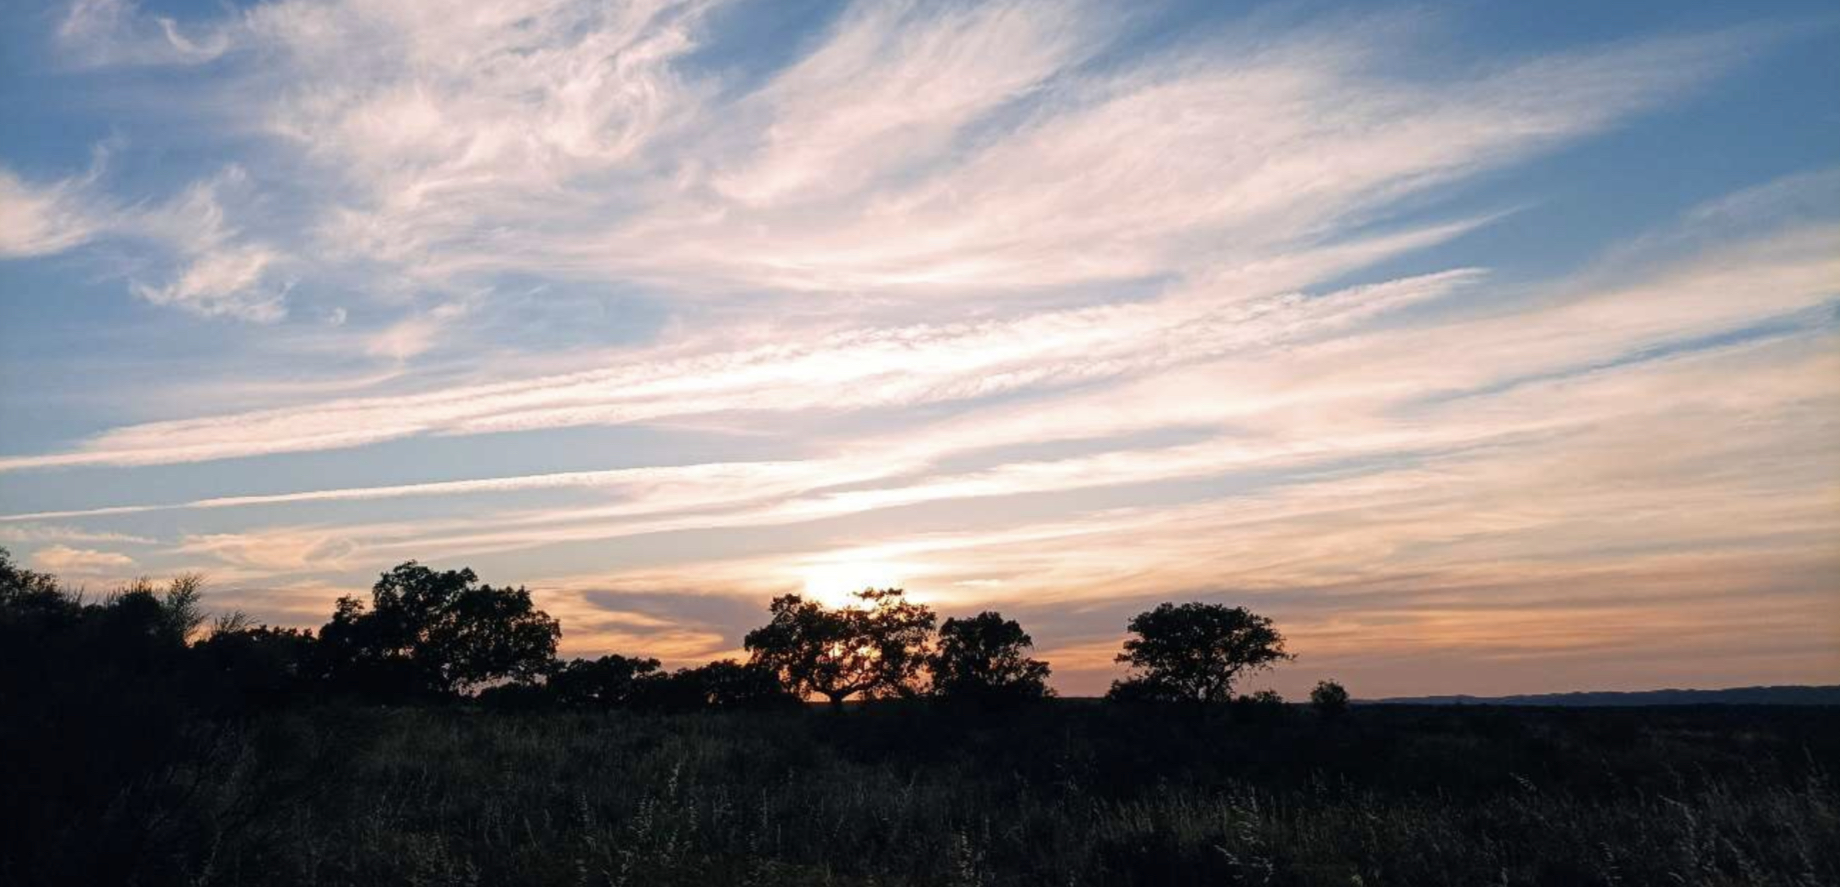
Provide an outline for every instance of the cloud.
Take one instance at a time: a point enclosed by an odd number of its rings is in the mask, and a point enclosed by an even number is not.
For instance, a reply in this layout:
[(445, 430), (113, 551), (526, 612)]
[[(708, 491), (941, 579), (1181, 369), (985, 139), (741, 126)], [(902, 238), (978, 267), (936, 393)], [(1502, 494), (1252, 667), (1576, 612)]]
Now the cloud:
[(376, 5), (290, 1), (259, 5), (247, 15), (251, 49), (269, 62), (253, 76), (270, 84), (274, 100), (258, 112), (268, 133), (303, 152), (307, 161), (338, 182), (336, 202), (322, 207), (317, 246), (336, 256), (389, 262), (416, 281), (439, 287), (470, 270), (498, 263), (489, 254), (524, 231), (550, 231), (579, 224), (578, 212), (597, 210), (581, 188), (584, 178), (603, 177), (615, 192), (629, 192), (636, 184), (622, 177), (654, 164), (644, 155), (662, 132), (685, 124), (693, 93), (670, 66), (692, 48), (690, 34), (703, 4), (674, 2), (587, 3), (527, 0), (495, 5), (491, 13), (439, 3)]
[[(1016, 612), (1079, 680), (1099, 683), (1129, 608), (1176, 595), (1252, 601), (1294, 627), (1300, 648), (1386, 681), (1442, 679), (1408, 661), (1459, 660), (1508, 681), (1512, 662), (1688, 670), (1683, 637), (1762, 675), (1791, 665), (1720, 646), (1714, 627), (1725, 618), (1790, 651), (1832, 625), (1805, 615), (1831, 590), (1834, 482), (1834, 281), (1840, 280), (1831, 173), (1808, 173), (1712, 201), (1556, 280), (1489, 271), (1482, 237), (1443, 257), (1431, 252), (1504, 216), (1470, 184), (1661, 108), (1770, 43), (1767, 28), (1657, 37), (1516, 57), (1429, 44), (1407, 18), (1240, 19), (1157, 38), (1112, 5), (855, 3), (792, 44), (756, 53), (714, 2), (273, 0), (204, 20), (165, 22), (118, 1), (76, 3), (60, 37), (85, 65), (165, 65), (220, 170), (163, 195), (114, 197), (99, 177), (34, 184), (0, 177), (8, 253), (39, 255), (114, 236), (155, 254), (131, 266), (134, 294), (187, 312), (280, 325), (240, 331), (255, 351), (283, 341), (341, 361), (338, 379), (201, 381), (64, 446), (0, 457), (0, 473), (87, 466), (69, 477), (124, 479), (119, 506), (3, 516), (0, 533), (79, 544), (32, 527), (53, 519), (90, 534), (140, 513), (183, 509), (186, 534), (142, 560), (209, 567), (299, 619), (363, 573), (404, 557), (467, 556), (531, 580), (577, 649), (696, 658), (728, 651), (761, 596), (855, 569), (898, 577), (937, 605)], [(305, 478), (445, 449), (431, 438), (479, 437), (459, 478), (423, 483), (334, 480), (281, 492), (186, 488), (192, 470), (143, 468), (267, 456), (260, 469)], [(529, 456), (575, 443), (559, 429), (627, 427), (641, 443), (605, 470), (531, 471)], [(492, 509), (431, 511), (421, 497), (495, 497)], [(625, 339), (628, 310), (660, 322)]]
[(88, 192), (92, 180), (89, 176), (62, 180), (47, 185), (35, 186), (23, 181), (10, 171), (0, 167), (0, 259), (15, 259), (59, 253), (84, 243), (93, 238), (104, 226)]
[(337, 569), (345, 559), (354, 554), (358, 546), (338, 532), (306, 528), (283, 527), (250, 533), (187, 535), (176, 549), (178, 554), (208, 557), (228, 566), (267, 575), (282, 573)]
[(0, 525), (0, 542), (19, 544), (47, 542), (102, 543), (144, 545), (156, 544), (154, 539), (121, 533), (93, 531), (69, 526), (26, 523)]
[(52, 573), (83, 576), (107, 573), (119, 573), (134, 566), (134, 560), (126, 555), (98, 550), (75, 548), (59, 544), (43, 548), (34, 553), (32, 560), (35, 567)]
[(56, 30), (56, 37), (68, 60), (87, 66), (199, 64), (214, 59), (229, 49), (231, 38), (225, 26), (210, 27), (195, 35), (187, 35), (179, 23), (169, 17), (144, 15), (133, 0), (74, 0)]
[(909, 3), (856, 4), (816, 48), (738, 104), (731, 129), (737, 158), (712, 174), (711, 187), (724, 197), (748, 206), (794, 203), (809, 205), (857, 191), (947, 152), (964, 128), (1010, 103), (1043, 89), (1052, 78), (1088, 58), (1101, 46), (1090, 9), (1064, 4), (998, 2), (927, 7)]
[(233, 165), (213, 177), (196, 182), (168, 201), (154, 206), (119, 207), (100, 194), (110, 147), (97, 145), (89, 172), (36, 187), (0, 167), (0, 259), (21, 258), (59, 253), (102, 238), (130, 239), (149, 244), (176, 257), (181, 266), (170, 281), (156, 285), (131, 280), (130, 291), (153, 304), (174, 306), (205, 317), (230, 316), (257, 322), (273, 322), (285, 316), (285, 286), (273, 281), (273, 271), (286, 257), (272, 246), (250, 240), (228, 222), (222, 194), (247, 188), (247, 173)]
[[(378, 557), (515, 550), (667, 532), (689, 533), (848, 517), (929, 501), (1006, 497), (1012, 505), (879, 525), (854, 518), (841, 538), (819, 530), (778, 553), (537, 582), (556, 589), (688, 587), (748, 599), (797, 587), (813, 560), (895, 566), (912, 589), (945, 608), (1125, 605), (1208, 589), (1278, 612), (1304, 647), (1403, 689), (1436, 680), (1409, 665), (1448, 656), (1571, 664), (1669, 655), (1669, 638), (1706, 637), (1736, 595), (1750, 601), (1746, 623), (1785, 646), (1805, 645), (1824, 623), (1780, 617), (1825, 594), (1834, 556), (1814, 541), (1832, 536), (1836, 440), (1818, 419), (1834, 410), (1832, 333), (1819, 328), (1607, 364), (1602, 359), (1717, 325), (1745, 324), (1725, 303), (1696, 297), (1738, 279), (1764, 280), (1776, 301), (1750, 303), (1765, 314), (1810, 303), (1815, 268), (1785, 274), (1772, 263), (1818, 255), (1804, 232), (1792, 232), (1660, 269), (1638, 285), (1533, 300), (1520, 315), (1460, 320), (1454, 328), (1477, 333), (1478, 364), (1379, 336), (1340, 338), (1256, 358), (1273, 377), (1298, 380), (1264, 402), (1222, 398), (1254, 433), (1159, 448), (1127, 446), (1089, 457), (1008, 460), (975, 472), (877, 480), (860, 489), (774, 493), (763, 503), (750, 483), (701, 502), (733, 509), (660, 517), (689, 503), (667, 488), (628, 505), (382, 527), (348, 527)], [(1122, 508), (1077, 507), (1044, 521), (1013, 502), (1105, 485), (1137, 490)], [(1466, 390), (1489, 378), (1497, 345), (1502, 375), (1547, 369), (1515, 385), (1421, 403), (1424, 384), (1398, 384), (1442, 367)], [(1158, 502), (1140, 489), (1162, 478), (1241, 478), (1199, 501)], [(1044, 645), (1109, 643), (1079, 638), (1105, 623), (1077, 618), (1035, 630)], [(1130, 422), (1174, 422), (1194, 400), (1149, 401), (1133, 393)], [(1658, 297), (1680, 310), (1659, 327), (1608, 306)], [(647, 649), (643, 633), (594, 629), (585, 649)], [(722, 649), (699, 628), (670, 642), (674, 651)], [(1669, 620), (1643, 624), (1634, 614), (1665, 605)], [(1213, 379), (1253, 371), (1212, 367)], [(1325, 360), (1361, 372), (1324, 372)], [(1550, 345), (1583, 337), (1570, 352)], [(734, 624), (709, 629), (731, 638)], [(1269, 384), (1249, 374), (1249, 390)]]
[(130, 224), (134, 232), (170, 246), (186, 264), (171, 281), (157, 286), (132, 281), (133, 293), (155, 304), (177, 307), (205, 317), (227, 316), (259, 323), (272, 323), (285, 317), (286, 285), (273, 281), (273, 271), (286, 257), (266, 244), (249, 240), (230, 222), (224, 204), (225, 194), (248, 189), (248, 175), (241, 167), (232, 165), (214, 176), (195, 183), (167, 203), (137, 215)]
[[(995, 420), (967, 419), (965, 433), (985, 443), (1013, 439), (1069, 437), (1167, 424), (1157, 412), (1121, 409), (1122, 404), (1169, 403), (1188, 423), (1227, 421), (1278, 402), (1309, 397), (1309, 388), (1286, 392), (1358, 360), (1364, 375), (1345, 396), (1419, 396), (1569, 369), (1819, 305), (1831, 298), (1839, 265), (1828, 248), (1835, 231), (1818, 226), (1798, 228), (1701, 258), (1652, 282), (1585, 298), (1562, 299), (1548, 310), (1390, 330), (1383, 335), (1338, 335), (1379, 313), (1444, 295), (1476, 275), (1454, 272), (1312, 298), (1276, 296), (1248, 303), (1177, 300), (1032, 315), (1011, 323), (924, 326), (836, 335), (811, 346), (771, 346), (733, 354), (639, 361), (613, 369), (467, 387), (420, 395), (335, 400), (320, 405), (133, 426), (110, 431), (70, 453), (0, 459), (0, 470), (75, 464), (149, 464), (353, 446), (419, 434), (461, 434), (649, 421), (736, 409), (836, 410), (961, 401), (1009, 391), (1117, 378), (1131, 387), (1027, 409)], [(1230, 395), (1196, 403), (1181, 392), (1220, 372), (1222, 359), (1232, 365)], [(1483, 361), (1428, 360), (1439, 341), (1470, 341)], [(1259, 355), (1279, 347), (1302, 359), (1275, 365)], [(1754, 290), (1758, 297), (1741, 303), (1725, 296), (1735, 286)]]
[(931, 324), (836, 333), (809, 345), (766, 345), (742, 351), (679, 357), (666, 348), (614, 368), (433, 391), (426, 394), (336, 400), (319, 405), (126, 427), (105, 433), (75, 453), (0, 459), (0, 470), (56, 465), (167, 463), (353, 446), (422, 434), (467, 434), (651, 421), (738, 409), (850, 409), (960, 401), (1012, 391), (1114, 378), (1194, 361), (1207, 356), (1322, 336), (1404, 305), (1438, 297), (1477, 276), (1462, 270), (1312, 298), (1282, 293), (1244, 304), (1191, 300), (1045, 313), (1010, 322)]
[[(443, 304), (425, 313), (402, 320), (371, 336), (365, 347), (366, 352), (372, 356), (386, 357), (399, 364), (436, 347), (440, 334), (454, 323), (465, 317), (471, 308), (465, 300)], [(344, 318), (342, 312), (339, 316), (342, 324)]]
[[(1253, 27), (1111, 65), (1093, 63), (1132, 34), (1131, 21), (1107, 6), (1040, 3), (856, 4), (793, 61), (758, 82), (730, 83), (690, 62), (738, 37), (712, 29), (703, 2), (521, 0), (459, 15), (448, 1), (376, 5), (328, 0), (273, 0), (212, 24), (238, 51), (227, 72), (236, 120), (252, 123), (303, 180), (310, 240), (274, 247), (292, 256), (313, 255), (322, 276), (362, 267), (394, 288), (467, 289), (507, 272), (569, 280), (647, 282), (672, 301), (750, 292), (992, 300), (1099, 283), (1189, 276), (1268, 262), (1281, 251), (1311, 249), (1396, 215), (1408, 200), (1609, 127), (1746, 57), (1770, 35), (1748, 31), (1649, 40), (1403, 78), (1368, 38), (1377, 23), (1328, 19), (1291, 29)], [(251, 280), (263, 254), (248, 246), (155, 293), (183, 305), (214, 304), (211, 283)], [(75, 20), (140, 21), (130, 6), (89, 0), (72, 9)]]
[(163, 505), (133, 505), (0, 516), (0, 521), (28, 521), (70, 517), (89, 517), (184, 509), (209, 509), (335, 501), (356, 501), (421, 496), (452, 495), (582, 487), (618, 487), (637, 492), (696, 487), (717, 487), (740, 480), (769, 485), (787, 478), (799, 478), (808, 487), (850, 477), (838, 465), (808, 466), (797, 464), (756, 462), (551, 473), (443, 482), (307, 491), (292, 493), (220, 497)]
[(158, 287), (135, 283), (132, 288), (136, 295), (157, 305), (177, 306), (206, 317), (225, 315), (256, 322), (273, 322), (285, 317), (281, 291), (259, 292), (265, 275), (278, 258), (273, 251), (259, 247), (239, 247), (199, 256), (173, 281)]

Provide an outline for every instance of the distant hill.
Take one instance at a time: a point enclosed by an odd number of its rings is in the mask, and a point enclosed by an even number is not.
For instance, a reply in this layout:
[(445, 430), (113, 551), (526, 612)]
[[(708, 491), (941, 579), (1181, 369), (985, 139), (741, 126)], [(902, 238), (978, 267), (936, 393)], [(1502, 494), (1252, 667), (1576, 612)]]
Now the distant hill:
[(1840, 705), (1840, 686), (1757, 686), (1713, 690), (1669, 689), (1627, 692), (1599, 691), (1481, 697), (1464, 695), (1411, 697), (1394, 697), (1357, 701), (1361, 704), (1476, 705), (1589, 707), (1616, 706), (1699, 705), (1716, 704), (1735, 705)]

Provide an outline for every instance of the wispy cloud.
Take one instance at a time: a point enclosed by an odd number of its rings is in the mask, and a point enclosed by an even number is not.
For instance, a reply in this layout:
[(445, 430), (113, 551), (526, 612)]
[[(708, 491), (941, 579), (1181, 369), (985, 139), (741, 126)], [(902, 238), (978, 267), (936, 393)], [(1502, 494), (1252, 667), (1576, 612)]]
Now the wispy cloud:
[[(409, 284), (441, 290), (510, 270), (593, 280), (646, 280), (685, 296), (740, 287), (790, 292), (959, 292), (985, 301), (1003, 291), (1171, 276), (1262, 263), (1396, 213), (1401, 200), (1600, 130), (1746, 57), (1764, 36), (1748, 32), (1665, 38), (1418, 79), (1380, 73), (1388, 59), (1363, 38), (1375, 21), (1324, 22), (1313, 28), (1224, 36), (1204, 49), (1177, 46), (1122, 68), (1091, 63), (1131, 29), (1106, 8), (1039, 3), (854, 5), (804, 56), (753, 89), (737, 90), (683, 63), (707, 36), (705, 3), (637, 2), (607, 5), (527, 0), (461, 15), (444, 3), (398, 4), (385, 11), (359, 3), (276, 0), (216, 25), (245, 57), (235, 112), (312, 171), (312, 241), (283, 247), (290, 255), (318, 255), (328, 274), (342, 263), (382, 263)], [(168, 288), (181, 303), (208, 301), (211, 284), (255, 273), (258, 255), (248, 246)], [(108, 21), (132, 20), (130, 8), (107, 4)], [(104, 9), (92, 2), (73, 11), (73, 21)]]
[(65, 525), (53, 525), (27, 522), (0, 525), (0, 542), (13, 544), (51, 542), (70, 543), (153, 545), (157, 541), (152, 538), (121, 533), (92, 531)]
[(1312, 298), (1289, 294), (1221, 305), (1205, 298), (1047, 313), (1010, 321), (857, 329), (825, 336), (810, 345), (775, 345), (678, 357), (668, 347), (613, 368), (407, 395), (329, 401), (315, 406), (132, 426), (107, 432), (77, 452), (0, 460), (0, 470), (80, 464), (156, 464), (354, 446), (421, 434), (465, 434), (649, 421), (740, 409), (857, 409), (967, 400), (1012, 391), (1126, 376), (1235, 351), (1308, 341), (1405, 305), (1439, 296), (1476, 275), (1458, 271)]
[[(1738, 657), (1712, 630), (1724, 618), (1798, 651), (1827, 623), (1806, 615), (1832, 589), (1835, 461), (1836, 173), (1806, 171), (1711, 201), (1554, 272), (1492, 267), (1489, 236), (1526, 205), (1472, 187), (1668, 107), (1784, 39), (1769, 26), (1651, 35), (1558, 50), (1482, 50), (1435, 36), (1419, 14), (1224, 19), (1159, 31), (1160, 10), (1041, 2), (848, 4), (780, 47), (756, 46), (725, 2), (275, 0), (178, 21), (151, 16), (125, 0), (80, 0), (52, 37), (88, 78), (160, 67), (211, 162), (131, 195), (104, 169), (33, 181), (0, 169), (0, 256), (88, 255), (127, 242), (145, 259), (106, 267), (143, 301), (237, 325), (264, 378), (192, 367), (163, 395), (0, 458), (0, 479), (35, 503), (0, 516), (0, 536), (70, 570), (206, 567), (253, 613), (300, 622), (392, 561), (453, 558), (506, 570), (565, 620), (571, 649), (654, 653), (683, 661), (732, 651), (749, 602), (860, 571), (946, 605), (1022, 612), (1059, 668), (1097, 686), (1126, 609), (1160, 597), (1233, 595), (1280, 614), (1310, 654), (1429, 692), (1427, 662), (1450, 656), (1510, 682), (1515, 666), (1573, 670), (1612, 660), (1685, 673), (1684, 639)], [(1756, 675), (1828, 659), (1745, 657)], [(71, 509), (45, 490), (67, 478), (89, 488)], [(394, 482), (409, 461), (451, 454)]]
[(195, 64), (212, 60), (229, 48), (230, 36), (223, 26), (206, 28), (202, 33), (189, 34), (171, 17), (144, 14), (134, 0), (74, 0), (56, 30), (56, 37), (68, 60), (88, 66)]
[(118, 574), (133, 567), (135, 562), (132, 558), (122, 554), (92, 549), (75, 548), (60, 544), (40, 548), (32, 557), (32, 563), (37, 568), (59, 574), (82, 576), (94, 576), (102, 574)]
[(65, 179), (51, 183), (35, 185), (24, 181), (7, 169), (0, 167), (0, 259), (31, 257), (58, 253), (88, 241), (104, 226), (94, 202), (98, 199), (89, 191), (95, 180), (93, 175)]

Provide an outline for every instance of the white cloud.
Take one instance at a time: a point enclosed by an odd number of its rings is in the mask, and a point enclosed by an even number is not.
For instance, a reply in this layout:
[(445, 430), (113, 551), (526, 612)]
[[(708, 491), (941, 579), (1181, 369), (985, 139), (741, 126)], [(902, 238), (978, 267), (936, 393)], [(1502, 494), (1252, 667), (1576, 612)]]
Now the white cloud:
[(1763, 38), (1750, 32), (1642, 41), (1510, 64), (1410, 78), (1382, 72), (1389, 57), (1369, 44), (1373, 21), (1220, 35), (1202, 48), (1158, 51), (1119, 66), (1087, 64), (1128, 32), (1128, 17), (1100, 3), (856, 4), (808, 50), (760, 84), (729, 84), (684, 63), (710, 40), (701, 3), (648, 0), (600, 4), (561, 0), (517, 0), (490, 8), (442, 0), (386, 5), (330, 0), (272, 0), (218, 23), (247, 57), (234, 70), (235, 115), (288, 147), (278, 155), (310, 183), (313, 240), (275, 248), (318, 257), (322, 274), (375, 262), (391, 287), (466, 288), (506, 270), (569, 279), (653, 283), (670, 299), (746, 290), (993, 299), (1094, 282), (1190, 275), (1271, 261), (1276, 253), (1315, 246), (1396, 212), (1401, 201), (1605, 128), (1740, 59)]
[(224, 25), (211, 26), (190, 36), (180, 24), (170, 17), (144, 15), (133, 0), (74, 0), (56, 30), (56, 37), (67, 61), (87, 66), (196, 64), (212, 60), (230, 49), (230, 28)]
[(109, 148), (98, 146), (89, 172), (40, 187), (29, 184), (0, 167), (0, 259), (55, 254), (103, 237), (133, 238), (153, 245), (177, 258), (180, 266), (172, 280), (156, 286), (132, 280), (129, 290), (152, 303), (178, 307), (206, 317), (227, 315), (258, 322), (272, 322), (284, 316), (285, 285), (273, 282), (273, 271), (286, 257), (273, 247), (249, 239), (229, 223), (221, 195), (227, 191), (247, 190), (247, 175), (234, 165), (217, 175), (193, 184), (169, 201), (150, 207), (115, 208), (99, 192)]
[[(0, 457), (0, 472), (64, 466), (144, 466), (352, 448), (422, 436), (504, 435), (592, 425), (769, 426), (797, 457), (482, 476), (434, 483), (347, 486), (3, 517), (0, 537), (78, 543), (28, 526), (164, 509), (248, 509), (237, 532), (194, 532), (159, 557), (206, 562), (248, 582), (367, 570), (401, 557), (570, 550), (647, 534), (694, 534), (717, 550), (692, 569), (671, 555), (547, 583), (544, 600), (592, 645), (661, 645), (684, 658), (720, 650), (723, 632), (611, 606), (586, 591), (685, 587), (734, 596), (797, 588), (801, 575), (842, 562), (890, 569), (943, 602), (1084, 608), (1131, 596), (1225, 589), (1271, 602), (1327, 655), (1403, 653), (1568, 662), (1621, 640), (1652, 654), (1729, 616), (1786, 646), (1815, 630), (1783, 616), (1831, 587), (1835, 457), (1831, 309), (1840, 272), (1828, 173), (1790, 179), (1711, 203), (1566, 280), (1524, 284), (1465, 267), (1378, 281), (1367, 269), (1487, 225), (1488, 212), (1427, 222), (1426, 211), (1470, 179), (1617, 126), (1742, 59), (1769, 37), (1761, 30), (1635, 41), (1529, 58), (1394, 65), (1410, 49), (1402, 32), (1329, 19), (1281, 30), (1243, 21), (1143, 51), (1115, 6), (1023, 3), (855, 4), (773, 72), (733, 74), (709, 3), (274, 0), (206, 22), (161, 22), (118, 0), (76, 3), (60, 37), (85, 64), (213, 64), (191, 111), (238, 161), (169, 197), (109, 203), (93, 179), (34, 185), (0, 174), (0, 254), (43, 255), (112, 233), (153, 243), (171, 261), (136, 266), (136, 294), (201, 315), (281, 321), (298, 278), (340, 302), (306, 306), (319, 343), (390, 371), (290, 384), (226, 382), (178, 412), (147, 410), (61, 450)], [(540, 320), (568, 290), (640, 295), (670, 319), (652, 342), (541, 354), (500, 325)], [(1040, 636), (1080, 664), (1113, 640), (1075, 615)], [(401, 499), (514, 493), (501, 509), (430, 519)], [(500, 275), (541, 278), (543, 297), (500, 303)], [(1649, 626), (1621, 596), (1659, 602), (1673, 588), (1685, 597)], [(325, 524), (268, 526), (276, 513), (310, 504)], [(712, 531), (764, 528), (745, 551)], [(123, 555), (54, 546), (72, 563)], [(269, 213), (274, 183), (296, 194), (283, 214)], [(287, 583), (307, 603), (335, 587)]]
[(196, 182), (169, 202), (134, 215), (127, 225), (135, 233), (169, 246), (185, 264), (172, 280), (158, 286), (132, 281), (132, 292), (151, 303), (176, 307), (206, 317), (228, 316), (259, 323), (272, 323), (286, 316), (285, 298), (287, 285), (273, 280), (275, 269), (287, 256), (269, 245), (249, 240), (231, 221), (224, 205), (225, 195), (248, 190), (248, 173), (234, 164), (213, 177)]
[(19, 544), (24, 543), (54, 542), (75, 543), (98, 543), (150, 545), (156, 541), (146, 537), (113, 532), (92, 531), (70, 526), (27, 523), (0, 524), (0, 542)]
[(667, 347), (613, 368), (435, 391), (426, 394), (335, 400), (320, 405), (119, 428), (91, 441), (85, 450), (52, 456), (0, 459), (0, 470), (59, 464), (150, 464), (352, 446), (426, 433), (459, 434), (648, 421), (744, 408), (784, 411), (840, 409), (956, 401), (1028, 388), (1112, 378), (1195, 362), (1201, 358), (1326, 335), (1403, 305), (1443, 295), (1476, 274), (1458, 271), (1315, 298), (1280, 293), (1253, 301), (1190, 299), (1044, 313), (1006, 322), (935, 324), (841, 332), (807, 345), (766, 345), (742, 351), (678, 357)]
[[(1341, 397), (1418, 396), (1570, 368), (1822, 304), (1831, 297), (1840, 262), (1829, 249), (1833, 229), (1816, 226), (1733, 247), (1640, 286), (1566, 300), (1529, 318), (1517, 314), (1351, 335), (1349, 326), (1390, 308), (1443, 294), (1466, 274), (1444, 275), (1327, 297), (1273, 296), (1247, 303), (1183, 299), (1032, 315), (1011, 323), (933, 325), (839, 334), (809, 346), (769, 346), (737, 353), (635, 360), (617, 368), (398, 396), (335, 400), (318, 405), (124, 427), (105, 433), (74, 452), (0, 459), (0, 470), (78, 464), (150, 464), (354, 446), (420, 434), (459, 434), (651, 421), (735, 409), (836, 410), (960, 401), (1004, 392), (1114, 379), (1136, 386), (1088, 398), (1098, 416), (1080, 402), (1050, 404), (990, 421), (967, 420), (972, 434), (992, 441), (1005, 425), (1018, 429), (1017, 439), (1050, 440), (1059, 426), (1067, 437), (1156, 426), (1168, 419), (1123, 404), (1166, 403), (1191, 422), (1228, 420), (1238, 413), (1311, 397), (1310, 382), (1358, 360), (1365, 370)], [(1218, 397), (1197, 403), (1183, 393), (1208, 377), (1233, 379)], [(1448, 341), (1465, 341), (1480, 361), (1425, 360)], [(1309, 345), (1312, 335), (1328, 339), (1295, 352), (1305, 360), (1274, 364), (1260, 354), (1276, 347)], [(1726, 295), (1736, 286), (1756, 291), (1756, 298), (1737, 302)], [(1229, 360), (1226, 372), (1209, 360)]]
[(94, 237), (103, 226), (86, 193), (89, 178), (69, 179), (42, 186), (31, 185), (4, 168), (0, 168), (0, 259), (20, 258), (58, 253), (84, 243)]
[(132, 558), (122, 554), (91, 549), (81, 549), (59, 544), (43, 548), (34, 553), (32, 563), (39, 569), (58, 574), (89, 576), (107, 573), (118, 574), (133, 567), (135, 562)]
[(711, 177), (715, 191), (744, 205), (811, 204), (857, 191), (943, 155), (966, 126), (1045, 85), (1046, 81), (1089, 56), (1100, 45), (1089, 9), (1067, 4), (993, 2), (926, 6), (908, 3), (859, 4), (851, 8), (825, 41), (735, 108), (728, 127), (737, 159)]
[(357, 551), (355, 544), (337, 531), (284, 527), (249, 533), (187, 535), (175, 550), (178, 554), (210, 557), (223, 564), (265, 575), (334, 569)]
[(279, 258), (274, 251), (259, 246), (242, 246), (199, 256), (175, 279), (159, 287), (138, 283), (132, 284), (135, 294), (154, 304), (180, 307), (206, 317), (229, 316), (256, 322), (273, 322), (284, 318), (283, 289), (263, 290), (264, 276)]
[(494, 4), (488, 12), (474, 4), (437, 2), (388, 5), (286, 1), (259, 5), (247, 17), (250, 45), (270, 63), (261, 74), (275, 98), (259, 112), (269, 133), (290, 142), (339, 183), (340, 200), (324, 209), (317, 247), (334, 255), (388, 261), (415, 280), (438, 287), (470, 269), (503, 261), (488, 255), (499, 245), (533, 232), (580, 225), (580, 212), (601, 209), (584, 180), (602, 176), (616, 195), (636, 186), (619, 175), (648, 165), (643, 155), (661, 132), (683, 124), (693, 91), (670, 68), (691, 46), (690, 32), (701, 3), (639, 1), (608, 4), (531, 0)]

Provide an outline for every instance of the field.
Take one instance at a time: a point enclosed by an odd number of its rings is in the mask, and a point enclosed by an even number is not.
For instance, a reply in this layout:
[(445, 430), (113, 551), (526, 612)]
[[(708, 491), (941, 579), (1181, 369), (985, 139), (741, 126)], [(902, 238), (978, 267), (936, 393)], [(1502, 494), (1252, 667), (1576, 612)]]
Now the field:
[(1205, 715), (1063, 699), (1022, 713), (971, 716), (898, 703), (831, 713), (511, 714), (464, 708), (307, 708), (180, 730), (169, 760), (96, 809), (79, 809), (84, 778), (106, 779), (106, 765), (68, 774), (67, 804), (44, 803), (33, 827), (12, 830), (15, 875), (24, 883), (710, 885), (1485, 885), (1828, 885), (1840, 883), (1840, 710), (1809, 708), (1506, 709), (1481, 707), (1357, 707), (1347, 718), (1324, 720), (1296, 707)]

